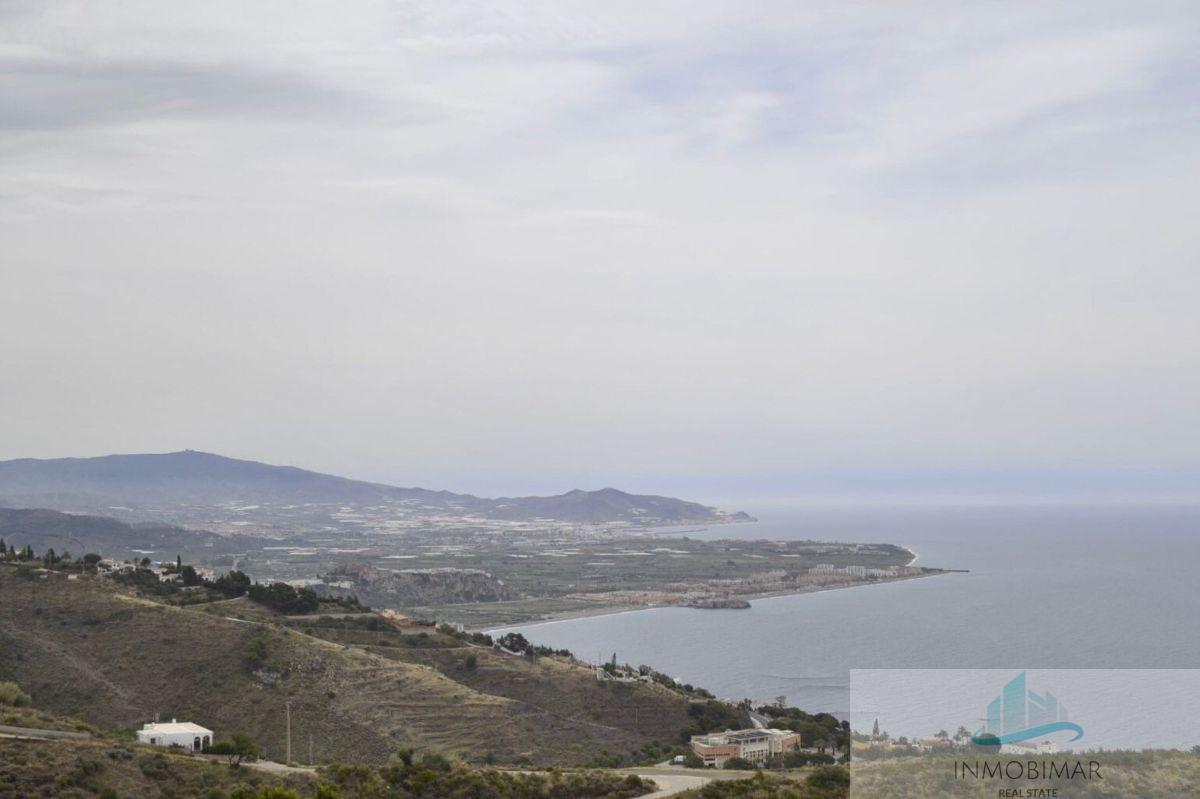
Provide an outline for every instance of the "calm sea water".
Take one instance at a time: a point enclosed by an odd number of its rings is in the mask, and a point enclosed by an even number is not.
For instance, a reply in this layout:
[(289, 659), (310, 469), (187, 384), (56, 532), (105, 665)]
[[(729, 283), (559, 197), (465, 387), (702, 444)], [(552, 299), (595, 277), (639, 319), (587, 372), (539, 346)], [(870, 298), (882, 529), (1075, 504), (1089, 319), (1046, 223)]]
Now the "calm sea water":
[(536, 643), (569, 648), (582, 658), (617, 656), (622, 663), (647, 664), (727, 698), (771, 699), (781, 695), (797, 706), (848, 715), (850, 669), (947, 668), (1043, 669), (1062, 668), (1200, 668), (1200, 506), (1033, 507), (922, 507), (882, 508), (748, 508), (761, 522), (687, 533), (693, 537), (844, 540), (898, 543), (917, 552), (919, 565), (969, 569), (969, 573), (755, 601), (751, 610), (703, 610), (666, 608), (516, 627)]

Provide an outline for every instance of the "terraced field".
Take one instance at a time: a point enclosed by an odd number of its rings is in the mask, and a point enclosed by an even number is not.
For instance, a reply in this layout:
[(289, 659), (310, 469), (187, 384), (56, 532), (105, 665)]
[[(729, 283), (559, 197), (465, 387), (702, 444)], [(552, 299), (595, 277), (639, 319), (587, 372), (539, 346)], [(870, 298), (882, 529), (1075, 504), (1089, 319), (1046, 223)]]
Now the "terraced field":
[[(381, 762), (400, 747), (437, 751), (466, 759), (568, 764), (588, 763), (599, 753), (626, 755), (652, 742), (673, 743), (687, 720), (688, 698), (656, 685), (608, 686), (597, 684), (588, 669), (557, 658), (529, 659), (509, 656), (441, 635), (429, 648), (411, 647), (397, 641), (342, 643), (315, 637), (275, 621), (241, 621), (199, 608), (167, 607), (129, 594), (103, 579), (37, 575), (5, 565), (0, 572), (0, 680), (13, 679), (33, 695), (37, 706), (70, 714), (104, 729), (133, 728), (156, 717), (195, 720), (223, 735), (239, 729), (256, 738), (274, 760), (284, 756), (286, 707), (290, 701), (294, 760), (307, 759), (310, 745), (316, 761)], [(466, 654), (475, 654), (476, 669), (465, 668)]]

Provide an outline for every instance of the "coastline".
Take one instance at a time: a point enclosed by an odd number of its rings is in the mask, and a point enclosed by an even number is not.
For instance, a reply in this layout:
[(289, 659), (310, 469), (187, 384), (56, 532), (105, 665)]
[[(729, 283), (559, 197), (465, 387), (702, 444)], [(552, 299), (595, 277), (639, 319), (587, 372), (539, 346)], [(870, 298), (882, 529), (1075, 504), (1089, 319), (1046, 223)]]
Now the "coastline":
[[(722, 609), (692, 608), (684, 604), (648, 604), (644, 605), (616, 605), (553, 613), (540, 618), (515, 624), (487, 626), (467, 630), (471, 632), (491, 633), (497, 631), (518, 629), (594, 617), (632, 613), (665, 608), (682, 608), (704, 613), (715, 613), (724, 610), (737, 613), (739, 609)], [(744, 599), (752, 603), (759, 600), (852, 589), (939, 576), (951, 573), (962, 573), (967, 570), (944, 569), (923, 574), (899, 576), (894, 578), (859, 582), (846, 585), (823, 586), (800, 590), (787, 590), (737, 595), (739, 599)], [(912, 554), (916, 559), (916, 554), (904, 546)]]

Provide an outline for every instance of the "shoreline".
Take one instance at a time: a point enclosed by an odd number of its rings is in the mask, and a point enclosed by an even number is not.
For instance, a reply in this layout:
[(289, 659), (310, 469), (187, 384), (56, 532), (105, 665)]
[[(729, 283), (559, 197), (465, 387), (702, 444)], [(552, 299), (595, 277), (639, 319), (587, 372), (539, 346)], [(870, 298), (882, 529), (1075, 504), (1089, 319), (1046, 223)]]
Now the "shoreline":
[[(625, 614), (665, 608), (680, 608), (710, 613), (726, 610), (733, 612), (745, 609), (725, 609), (691, 608), (685, 604), (652, 604), (648, 605), (616, 605), (553, 613), (544, 617), (515, 624), (487, 626), (467, 630), (488, 634), (497, 631), (518, 629), (603, 616)], [(786, 590), (736, 595), (740, 599), (744, 599), (752, 603), (761, 600), (853, 589), (921, 579), (955, 573), (963, 573), (968, 570), (945, 569), (924, 574), (900, 576), (888, 579), (859, 582), (847, 585), (824, 586), (803, 590)]]

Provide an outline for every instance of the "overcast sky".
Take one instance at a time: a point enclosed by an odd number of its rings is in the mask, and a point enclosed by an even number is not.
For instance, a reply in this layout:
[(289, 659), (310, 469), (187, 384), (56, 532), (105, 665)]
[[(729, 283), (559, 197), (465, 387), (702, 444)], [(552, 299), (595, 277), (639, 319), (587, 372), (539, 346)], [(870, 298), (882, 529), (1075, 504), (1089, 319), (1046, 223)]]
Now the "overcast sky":
[(1195, 495), (1200, 492), (1200, 8), (1194, 3), (784, 3), (162, 2), (0, 2), (0, 459), (198, 449), (403, 484), (495, 493), (530, 493), (607, 485), (712, 498), (758, 494)]

